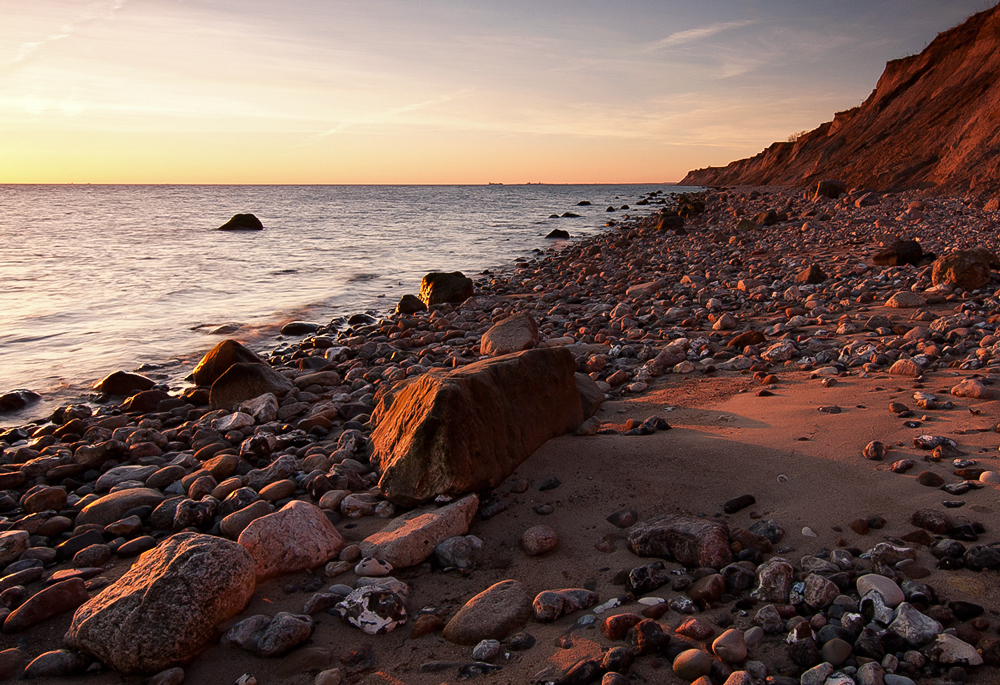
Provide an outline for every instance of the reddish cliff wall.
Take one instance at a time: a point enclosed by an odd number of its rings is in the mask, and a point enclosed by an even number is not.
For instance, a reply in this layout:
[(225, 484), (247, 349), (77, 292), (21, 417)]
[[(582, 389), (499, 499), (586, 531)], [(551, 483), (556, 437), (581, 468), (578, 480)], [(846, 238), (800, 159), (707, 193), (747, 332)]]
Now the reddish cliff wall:
[(921, 54), (889, 62), (874, 91), (861, 106), (837, 114), (835, 118), (793, 142), (777, 142), (756, 156), (733, 162), (725, 167), (710, 167), (689, 172), (682, 185), (760, 185), (773, 184), (807, 186), (822, 178), (839, 178), (851, 186), (890, 190), (925, 188), (931, 192), (992, 194), (1000, 191), (1000, 4), (939, 35)]

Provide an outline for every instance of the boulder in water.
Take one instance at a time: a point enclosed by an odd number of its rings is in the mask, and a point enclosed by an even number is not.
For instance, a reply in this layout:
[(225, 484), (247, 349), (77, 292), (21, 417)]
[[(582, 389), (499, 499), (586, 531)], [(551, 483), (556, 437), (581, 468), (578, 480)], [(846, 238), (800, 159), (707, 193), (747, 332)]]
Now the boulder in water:
[(16, 411), (39, 399), (40, 395), (29, 390), (22, 389), (0, 395), (0, 412)]
[(550, 233), (545, 236), (548, 239), (569, 239), (570, 235), (567, 230), (559, 229), (553, 229)]
[(107, 376), (94, 386), (97, 391), (110, 395), (128, 397), (138, 392), (148, 390), (154, 387), (155, 382), (147, 377), (142, 375), (123, 371), (116, 371)]
[(223, 231), (255, 231), (262, 230), (263, 226), (261, 222), (254, 214), (247, 213), (245, 214), (236, 214), (228, 221), (217, 229)]

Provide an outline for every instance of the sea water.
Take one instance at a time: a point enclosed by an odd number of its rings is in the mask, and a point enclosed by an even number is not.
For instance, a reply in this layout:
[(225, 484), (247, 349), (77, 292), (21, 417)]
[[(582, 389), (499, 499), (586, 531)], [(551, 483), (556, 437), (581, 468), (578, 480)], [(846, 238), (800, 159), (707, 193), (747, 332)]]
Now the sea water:
[[(665, 194), (687, 189), (666, 185), (537, 185), (515, 186), (256, 186), (0, 185), (0, 393), (23, 388), (43, 394), (44, 401), (15, 414), (0, 416), (0, 426), (44, 414), (52, 405), (77, 400), (98, 380), (114, 370), (156, 366), (164, 370), (187, 365), (226, 336), (263, 346), (287, 320), (322, 322), (360, 311), (387, 313), (404, 293), (417, 293), (421, 277), (429, 271), (461, 271), (470, 276), (554, 246), (545, 236), (554, 228), (566, 229), (575, 240), (604, 230), (609, 219), (647, 214), (657, 206), (634, 206), (642, 195), (658, 189)], [(215, 230), (235, 213), (254, 213), (266, 227), (260, 232), (227, 232)], [(581, 215), (575, 218), (549, 218), (568, 212)]]

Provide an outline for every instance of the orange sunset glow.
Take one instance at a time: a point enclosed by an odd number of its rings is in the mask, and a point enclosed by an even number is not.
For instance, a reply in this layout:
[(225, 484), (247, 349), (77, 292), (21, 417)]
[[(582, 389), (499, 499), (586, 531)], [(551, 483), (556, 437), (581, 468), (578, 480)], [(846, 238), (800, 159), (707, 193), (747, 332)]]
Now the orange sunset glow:
[[(85, 3), (44, 0), (30, 3), (4, 2), (0, 41), (0, 183), (525, 183), (676, 181), (690, 168), (723, 164), (830, 118), (830, 112), (856, 105), (865, 98), (887, 60), (920, 50), (940, 29), (981, 8), (979, 2), (882, 2), (878, 3), (760, 2), (708, 5), (694, 1), (602, 3), (317, 2), (98, 0)], [(894, 31), (889, 37), (880, 28), (891, 18)]]

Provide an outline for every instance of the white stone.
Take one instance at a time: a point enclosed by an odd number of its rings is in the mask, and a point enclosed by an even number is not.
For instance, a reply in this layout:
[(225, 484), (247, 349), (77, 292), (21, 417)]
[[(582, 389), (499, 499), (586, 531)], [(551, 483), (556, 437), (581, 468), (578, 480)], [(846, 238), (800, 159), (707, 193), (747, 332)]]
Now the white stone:
[(945, 664), (958, 664), (972, 666), (978, 666), (984, 663), (982, 657), (975, 647), (952, 635), (945, 633), (937, 635), (933, 644), (925, 650), (932, 661)]
[(984, 483), (995, 484), (993, 485), (1000, 484), (1000, 473), (993, 471), (984, 471), (980, 476), (979, 480)]
[(890, 608), (894, 608), (900, 605), (905, 599), (904, 593), (894, 581), (884, 576), (877, 574), (868, 574), (858, 578), (856, 584), (859, 595), (863, 597), (873, 590), (877, 592), (881, 595), (886, 606)]
[(767, 361), (774, 362), (781, 362), (790, 360), (795, 351), (795, 347), (793, 343), (787, 341), (783, 341), (769, 346), (760, 356)]

